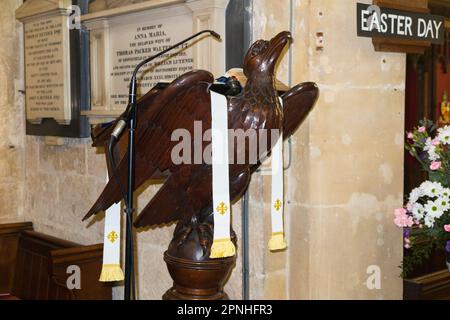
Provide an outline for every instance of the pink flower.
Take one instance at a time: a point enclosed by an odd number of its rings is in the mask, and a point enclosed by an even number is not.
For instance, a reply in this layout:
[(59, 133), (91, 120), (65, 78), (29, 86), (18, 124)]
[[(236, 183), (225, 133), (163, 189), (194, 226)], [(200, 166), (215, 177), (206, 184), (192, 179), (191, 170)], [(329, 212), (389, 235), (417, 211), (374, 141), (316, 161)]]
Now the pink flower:
[(411, 240), (408, 238), (404, 238), (404, 248), (409, 249), (411, 248)]
[(421, 134), (422, 133), (426, 132), (426, 127), (422, 126), (418, 128), (418, 130)]
[(409, 132), (407, 134), (407, 138), (412, 140), (414, 137), (413, 133)]
[(444, 230), (447, 232), (450, 232), (450, 224), (444, 226)]
[(433, 161), (430, 166), (430, 169), (434, 171), (440, 169), (441, 167), (441, 162), (439, 161)]
[(432, 140), (432, 145), (434, 146), (438, 146), (440, 143), (439, 139), (437, 138), (436, 138)]
[(401, 227), (411, 227), (414, 223), (413, 219), (412, 217), (407, 215), (407, 211), (403, 208), (397, 208), (399, 209), (395, 209), (395, 215), (394, 222), (396, 226)]

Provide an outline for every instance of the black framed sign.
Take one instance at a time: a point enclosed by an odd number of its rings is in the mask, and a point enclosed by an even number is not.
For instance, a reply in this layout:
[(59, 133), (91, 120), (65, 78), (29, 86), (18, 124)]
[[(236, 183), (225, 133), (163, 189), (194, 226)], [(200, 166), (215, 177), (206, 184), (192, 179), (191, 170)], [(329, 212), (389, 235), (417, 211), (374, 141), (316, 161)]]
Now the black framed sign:
[(444, 17), (425, 13), (412, 12), (394, 9), (359, 3), (357, 3), (357, 35), (363, 37), (375, 37), (401, 39), (420, 41), (428, 41), (435, 44), (441, 44), (444, 40), (445, 21)]

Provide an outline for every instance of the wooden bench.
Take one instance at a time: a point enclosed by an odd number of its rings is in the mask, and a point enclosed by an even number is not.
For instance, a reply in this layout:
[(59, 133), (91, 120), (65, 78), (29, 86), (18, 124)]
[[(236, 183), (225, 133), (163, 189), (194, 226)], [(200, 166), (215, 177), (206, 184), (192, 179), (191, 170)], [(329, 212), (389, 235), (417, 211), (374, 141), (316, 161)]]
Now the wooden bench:
[(409, 300), (450, 300), (450, 272), (447, 268), (442, 270), (411, 279), (404, 279), (404, 299)]
[[(81, 245), (33, 231), (32, 222), (10, 224), (0, 224), (0, 299), (52, 300), (56, 299), (69, 300), (86, 300), (90, 299), (101, 300), (110, 300), (112, 296), (112, 286), (98, 281), (101, 269), (103, 245), (101, 244), (86, 246)], [(69, 290), (66, 284), (68, 278), (73, 274), (67, 271), (69, 266), (76, 266), (80, 268), (81, 288)]]
[[(406, 300), (446, 300), (450, 299), (450, 271), (446, 267), (446, 252), (441, 248), (437, 249), (433, 249), (430, 255), (431, 256), (413, 269), (407, 278), (403, 280), (403, 298)], [(404, 255), (408, 254), (407, 250)]]

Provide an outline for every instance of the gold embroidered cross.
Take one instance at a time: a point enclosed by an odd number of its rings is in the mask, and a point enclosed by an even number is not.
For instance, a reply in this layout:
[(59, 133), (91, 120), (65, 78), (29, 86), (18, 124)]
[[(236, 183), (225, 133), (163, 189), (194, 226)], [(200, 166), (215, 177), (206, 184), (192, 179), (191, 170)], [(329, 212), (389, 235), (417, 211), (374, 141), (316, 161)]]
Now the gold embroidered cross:
[(228, 209), (224, 202), (220, 202), (216, 209), (219, 214), (224, 215), (227, 211)]
[(281, 201), (278, 199), (277, 199), (274, 204), (274, 207), (276, 211), (279, 211), (282, 205)]
[(118, 239), (118, 235), (115, 231), (111, 231), (107, 236), (108, 240), (112, 243), (113, 243)]

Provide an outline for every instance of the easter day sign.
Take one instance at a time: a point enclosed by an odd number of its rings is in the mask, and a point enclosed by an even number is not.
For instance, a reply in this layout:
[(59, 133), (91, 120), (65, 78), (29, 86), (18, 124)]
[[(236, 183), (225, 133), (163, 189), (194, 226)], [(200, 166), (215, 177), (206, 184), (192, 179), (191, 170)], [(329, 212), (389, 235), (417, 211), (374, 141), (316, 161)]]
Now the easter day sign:
[(442, 43), (444, 39), (445, 24), (444, 17), (440, 16), (423, 13), (411, 12), (393, 9), (380, 7), (372, 5), (357, 3), (357, 35), (361, 37), (373, 37), (400, 38), (412, 40), (417, 40), (430, 41), (431, 43), (438, 44)]

